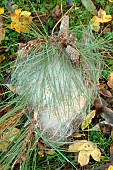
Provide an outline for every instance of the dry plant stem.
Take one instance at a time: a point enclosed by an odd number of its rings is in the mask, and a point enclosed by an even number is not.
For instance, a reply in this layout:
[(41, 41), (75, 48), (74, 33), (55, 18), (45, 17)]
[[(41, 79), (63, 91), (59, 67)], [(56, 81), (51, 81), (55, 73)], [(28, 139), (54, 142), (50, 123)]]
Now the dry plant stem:
[(53, 38), (53, 34), (55, 29), (59, 23), (60, 23), (64, 16), (68, 14), (68, 12), (70, 12), (74, 6), (75, 4), (74, 2), (73, 4), (69, 10), (65, 13), (55, 25), (53, 29), (52, 28), (52, 33), (51, 34)]

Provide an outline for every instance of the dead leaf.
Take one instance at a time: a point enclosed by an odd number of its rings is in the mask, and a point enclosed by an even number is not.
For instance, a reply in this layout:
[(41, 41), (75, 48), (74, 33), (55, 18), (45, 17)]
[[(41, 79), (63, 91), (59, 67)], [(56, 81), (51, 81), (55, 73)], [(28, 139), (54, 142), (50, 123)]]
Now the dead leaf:
[(73, 135), (73, 137), (78, 138), (86, 135), (84, 134), (75, 132)]
[(4, 59), (5, 61), (5, 57), (4, 54), (1, 54), (0, 57), (0, 64)]
[(99, 124), (96, 125), (92, 128), (85, 131), (101, 131)]
[(80, 153), (79, 151), (78, 160), (78, 164), (79, 162), (81, 166), (84, 166), (88, 164), (89, 163), (90, 153), (89, 153), (86, 151), (81, 151)]
[(59, 17), (60, 13), (60, 7), (61, 6), (57, 5), (52, 9), (52, 17), (56, 19), (57, 18)]
[(44, 157), (44, 151), (39, 151), (37, 152), (40, 157)]
[(0, 7), (0, 14), (3, 14), (4, 12), (4, 7)]
[(109, 161), (112, 161), (113, 159), (113, 141), (110, 146), (110, 156)]
[(99, 31), (100, 27), (100, 23), (104, 23), (109, 22), (112, 20), (112, 15), (106, 15), (106, 11), (100, 8), (99, 12), (98, 10), (98, 15), (96, 16), (97, 15), (93, 16), (93, 18), (91, 20), (92, 24), (91, 27), (92, 25), (92, 30), (96, 31), (97, 33)]
[(12, 140), (13, 142), (13, 140), (18, 133), (19, 131), (19, 129), (15, 128), (13, 128), (12, 131), (10, 130), (6, 132), (2, 132), (4, 133), (0, 136), (0, 151), (4, 151), (3, 152), (7, 151), (7, 147)]
[(109, 98), (113, 97), (110, 91), (104, 88), (101, 88), (99, 91), (99, 93), (106, 97), (110, 97)]
[(110, 108), (106, 107), (103, 107), (102, 110), (102, 114), (101, 115), (105, 120), (107, 122), (113, 125), (113, 112)]
[(82, 131), (83, 130), (90, 124), (92, 120), (95, 116), (96, 112), (96, 110), (92, 110), (86, 117), (83, 121), (81, 127)]
[(113, 73), (112, 71), (108, 77), (108, 80), (107, 85), (111, 88), (113, 88)]
[(97, 145), (90, 141), (84, 140), (76, 140), (75, 139), (74, 144), (70, 145), (68, 151), (73, 152), (79, 152), (78, 158), (78, 162), (79, 162), (81, 166), (83, 166), (87, 165), (89, 161), (90, 155), (92, 156), (94, 160), (99, 162), (100, 161), (101, 153), (99, 149), (98, 150)]
[(97, 148), (95, 148), (91, 153), (91, 154), (92, 157), (95, 161), (100, 162), (101, 154), (100, 150)]
[(44, 152), (47, 153), (45, 154), (51, 155), (55, 154), (55, 151), (53, 150), (48, 150)]
[(112, 20), (112, 16), (110, 15), (106, 15), (106, 11), (101, 9), (101, 7), (99, 11), (98, 10), (98, 15), (99, 21), (100, 23), (104, 23), (108, 22)]
[(5, 28), (0, 28), (0, 44), (3, 39), (4, 41), (5, 35)]
[(18, 5), (16, 4), (15, 4), (11, 6), (14, 10), (18, 9)]
[(107, 170), (113, 170), (113, 165), (110, 165)]
[(24, 163), (26, 160), (26, 156), (24, 154), (21, 158), (21, 159)]
[(2, 98), (3, 94), (2, 88), (0, 88), (0, 100)]
[(31, 14), (31, 12), (25, 11), (21, 11), (21, 9), (16, 9), (14, 13), (11, 14), (11, 18), (12, 22), (11, 21), (10, 28), (13, 29), (14, 29), (18, 32), (28, 32), (29, 31), (28, 26), (29, 25), (32, 23), (32, 17), (30, 16)]

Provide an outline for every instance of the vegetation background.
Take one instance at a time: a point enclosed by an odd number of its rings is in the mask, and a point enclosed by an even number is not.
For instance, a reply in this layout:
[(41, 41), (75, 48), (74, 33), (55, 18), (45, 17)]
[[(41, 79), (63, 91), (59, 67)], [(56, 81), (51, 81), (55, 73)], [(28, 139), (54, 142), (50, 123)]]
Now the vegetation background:
[[(1, 132), (0, 143), (1, 162), (0, 169), (6, 170), (13, 169), (15, 170), (20, 169), (24, 170), (27, 169), (39, 170), (44, 169), (62, 170), (71, 169), (106, 169), (110, 170), (113, 169), (113, 0), (94, 0), (96, 1), (75, 0), (72, 5), (67, 5), (66, 1), (62, 0), (55, 1), (37, 0), (23, 0), (17, 1), (15, 0), (11, 1), (3, 0), (0, 6), (0, 111), (0, 128)], [(76, 37), (78, 41), (82, 39), (91, 39), (86, 37), (88, 28), (90, 27), (91, 33), (89, 36), (93, 35), (95, 39), (96, 44), (88, 47), (97, 50), (94, 56), (97, 57), (98, 55), (103, 56), (99, 82), (98, 87), (98, 93), (101, 98), (102, 103), (97, 96), (92, 100), (92, 104), (89, 111), (87, 113), (89, 116), (82, 125), (78, 133), (73, 134), (68, 142), (65, 142), (63, 146), (57, 147), (49, 143), (49, 147), (45, 144), (49, 142), (41, 136), (39, 130), (34, 125), (34, 120), (29, 112), (29, 108), (26, 101), (21, 99), (15, 92), (14, 87), (10, 84), (9, 84), (14, 64), (21, 48), (24, 48), (25, 55), (27, 53), (31, 44), (27, 42), (35, 43), (35, 40), (39, 37), (45, 40), (53, 35), (57, 35), (59, 31), (60, 23), (62, 16), (66, 13), (70, 17), (69, 25), (70, 31), (76, 30)], [(100, 152), (95, 151), (100, 161), (91, 158), (85, 166), (82, 161), (78, 161), (78, 153), (80, 156), (80, 149), (76, 153), (75, 147), (70, 152), (69, 147), (76, 140), (82, 141), (85, 140), (85, 146), (96, 147), (98, 146)], [(88, 143), (90, 141), (97, 145), (92, 146), (92, 143)], [(78, 49), (83, 45), (79, 44)], [(84, 155), (83, 159), (88, 156)], [(101, 151), (101, 156), (99, 157), (99, 155)], [(34, 115), (36, 110), (34, 110)], [(84, 151), (83, 147), (82, 151)]]

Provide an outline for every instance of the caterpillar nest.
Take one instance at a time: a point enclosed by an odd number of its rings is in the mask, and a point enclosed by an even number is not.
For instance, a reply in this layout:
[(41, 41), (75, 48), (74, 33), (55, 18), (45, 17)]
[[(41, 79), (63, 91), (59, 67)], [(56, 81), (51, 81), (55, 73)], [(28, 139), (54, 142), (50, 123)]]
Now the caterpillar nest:
[[(84, 55), (82, 57), (75, 47), (76, 41), (72, 36), (72, 34), (68, 34), (68, 29), (69, 17), (65, 15), (62, 20), (60, 30), (57, 38), (39, 39), (35, 40), (29, 42), (30, 50), (26, 53), (25, 48), (22, 48), (18, 57), (15, 63), (14, 70), (12, 76), (11, 81), (13, 85), (17, 85), (16, 92), (25, 100), (26, 100), (31, 110), (36, 109), (38, 113), (36, 124), (37, 127), (40, 126), (40, 131), (43, 136), (48, 140), (56, 144), (56, 143), (61, 142), (67, 139), (72, 133), (78, 129), (81, 123), (86, 115), (86, 110), (88, 105), (90, 105), (90, 100), (93, 94), (96, 81), (98, 80), (98, 70), (96, 67), (94, 57)], [(95, 83), (94, 82), (93, 77), (96, 77)], [(89, 57), (89, 62), (87, 62), (87, 57)], [(72, 41), (74, 45), (70, 45)], [(31, 42), (34, 44), (31, 47)], [(65, 46), (63, 45), (65, 41)], [(93, 70), (90, 69), (93, 67)]]

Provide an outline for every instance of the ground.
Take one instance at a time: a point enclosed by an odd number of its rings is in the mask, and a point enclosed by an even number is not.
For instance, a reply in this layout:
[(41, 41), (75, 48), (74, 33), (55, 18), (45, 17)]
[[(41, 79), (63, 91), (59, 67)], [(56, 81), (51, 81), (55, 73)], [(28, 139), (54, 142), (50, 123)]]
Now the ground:
[[(65, 1), (45, 1), (41, 2), (40, 0), (26, 1), (11, 1), (3, 0), (0, 6), (0, 36), (0, 93), (0, 106), (1, 110), (0, 113), (1, 145), (0, 153), (1, 153), (0, 159), (1, 164), (0, 169), (7, 170), (11, 168), (15, 170), (20, 169), (32, 169), (36, 170), (47, 169), (52, 169), (54, 170), (59, 169), (63, 170), (74, 169), (106, 169), (108, 170), (113, 169), (113, 47), (113, 1), (111, 0), (106, 1), (104, 0), (89, 1), (79, 0), (75, 1), (72, 6), (68, 7)], [(21, 48), (24, 48), (24, 53), (27, 54), (32, 46), (32, 44), (38, 44), (40, 48), (45, 41), (50, 41), (53, 43), (60, 42), (57, 38), (61, 21), (61, 17), (65, 14), (68, 15), (70, 19), (69, 24), (70, 32), (76, 30), (76, 38), (78, 42), (81, 38), (86, 40), (86, 33), (83, 31), (90, 27), (96, 43), (88, 47), (94, 50), (96, 49), (96, 54), (102, 57), (102, 65), (97, 86), (98, 94), (94, 96), (91, 100), (90, 110), (87, 111), (87, 116), (78, 132), (71, 135), (68, 140), (68, 143), (65, 142), (63, 146), (57, 147), (51, 144), (47, 145), (47, 141), (40, 136), (38, 129), (34, 126), (36, 123), (32, 115), (30, 117), (29, 107), (27, 102), (23, 101), (15, 91), (15, 89), (10, 83), (9, 85), (14, 64)], [(69, 149), (73, 142), (77, 143), (78, 139), (81, 142), (85, 141), (85, 145), (83, 142), (79, 147), (76, 153), (76, 145), (74, 146), (73, 151)], [(82, 158), (84, 159), (87, 157), (86, 163), (90, 157), (87, 155), (93, 155), (87, 164), (77, 158), (80, 157), (80, 153), (86, 156)], [(62, 38), (60, 43), (64, 49), (67, 44)], [(35, 116), (37, 113), (37, 109), (32, 112)], [(81, 52), (82, 45), (77, 47)]]

